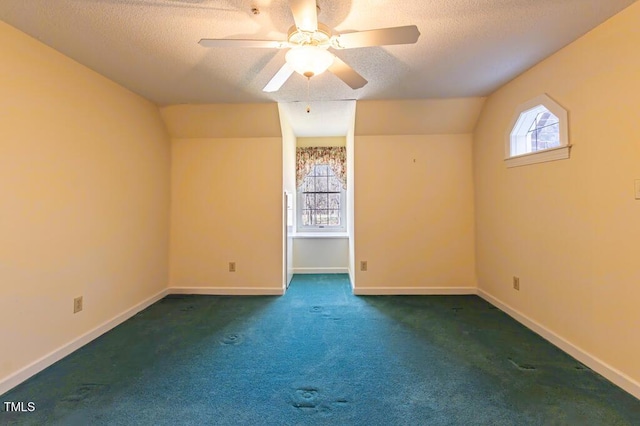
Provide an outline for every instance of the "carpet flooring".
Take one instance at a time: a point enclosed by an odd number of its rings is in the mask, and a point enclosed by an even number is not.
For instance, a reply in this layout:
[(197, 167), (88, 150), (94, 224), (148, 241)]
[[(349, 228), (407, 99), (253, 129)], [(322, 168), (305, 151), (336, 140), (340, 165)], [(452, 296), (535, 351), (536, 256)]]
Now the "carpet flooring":
[(0, 424), (67, 425), (538, 425), (640, 425), (640, 402), (476, 296), (352, 296), (348, 275), (330, 275), (295, 275), (287, 294), (281, 297), (169, 296), (0, 397), (2, 401), (31, 401), (36, 405), (34, 412), (0, 412)]

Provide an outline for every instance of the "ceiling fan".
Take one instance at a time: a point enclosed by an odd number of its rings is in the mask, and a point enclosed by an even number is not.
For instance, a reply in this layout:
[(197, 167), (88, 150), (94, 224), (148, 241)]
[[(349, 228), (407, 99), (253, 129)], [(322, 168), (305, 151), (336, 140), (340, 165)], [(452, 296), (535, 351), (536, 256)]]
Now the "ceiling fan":
[(328, 26), (318, 21), (316, 0), (289, 0), (295, 24), (289, 28), (287, 40), (217, 39), (200, 39), (199, 44), (205, 47), (229, 47), (289, 49), (285, 57), (286, 62), (267, 84), (262, 91), (275, 93), (295, 71), (309, 79), (323, 72), (327, 69), (353, 89), (358, 89), (367, 84), (367, 80), (339, 58), (329, 51), (329, 49), (346, 49), (387, 45), (416, 43), (420, 35), (418, 28), (414, 25), (377, 29), (334, 35)]

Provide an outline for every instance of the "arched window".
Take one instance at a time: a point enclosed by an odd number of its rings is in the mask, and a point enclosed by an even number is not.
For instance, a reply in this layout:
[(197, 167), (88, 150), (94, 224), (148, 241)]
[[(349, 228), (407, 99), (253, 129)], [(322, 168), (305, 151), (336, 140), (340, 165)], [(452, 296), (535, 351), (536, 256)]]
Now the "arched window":
[(570, 146), (568, 142), (567, 113), (561, 106), (545, 95), (541, 95), (519, 106), (510, 124), (506, 145), (506, 158), (507, 166), (510, 167), (569, 158)]

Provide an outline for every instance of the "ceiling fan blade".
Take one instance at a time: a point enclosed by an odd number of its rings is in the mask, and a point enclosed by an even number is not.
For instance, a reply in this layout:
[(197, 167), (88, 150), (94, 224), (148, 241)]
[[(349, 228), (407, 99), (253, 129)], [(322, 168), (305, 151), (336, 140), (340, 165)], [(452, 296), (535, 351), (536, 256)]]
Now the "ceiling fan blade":
[(365, 47), (402, 44), (411, 44), (416, 43), (420, 35), (418, 28), (414, 25), (408, 26), (394, 27), (355, 32), (343, 34), (333, 37), (332, 47), (339, 49), (344, 49)]
[(327, 69), (334, 74), (354, 90), (362, 87), (368, 83), (366, 79), (365, 79), (346, 63), (336, 56), (335, 56), (333, 64)]
[(272, 78), (263, 89), (264, 92), (274, 92), (279, 90), (281, 86), (285, 83), (295, 70), (286, 62), (280, 69)]
[(296, 26), (299, 30), (311, 32), (315, 32), (318, 28), (316, 0), (290, 0), (290, 6), (292, 11)]
[(274, 48), (279, 49), (289, 47), (288, 41), (266, 40), (236, 39), (200, 39), (199, 44), (204, 47), (243, 48)]

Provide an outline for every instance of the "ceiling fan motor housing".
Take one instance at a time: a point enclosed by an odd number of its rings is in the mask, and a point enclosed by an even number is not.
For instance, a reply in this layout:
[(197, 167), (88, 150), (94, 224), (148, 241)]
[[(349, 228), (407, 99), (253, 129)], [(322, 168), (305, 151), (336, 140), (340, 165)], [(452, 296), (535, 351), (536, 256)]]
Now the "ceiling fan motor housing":
[(295, 25), (290, 28), (288, 32), (288, 42), (293, 45), (300, 46), (304, 45), (325, 46), (329, 46), (331, 35), (332, 34), (330, 29), (326, 24), (318, 23), (316, 31), (312, 32), (300, 30)]

